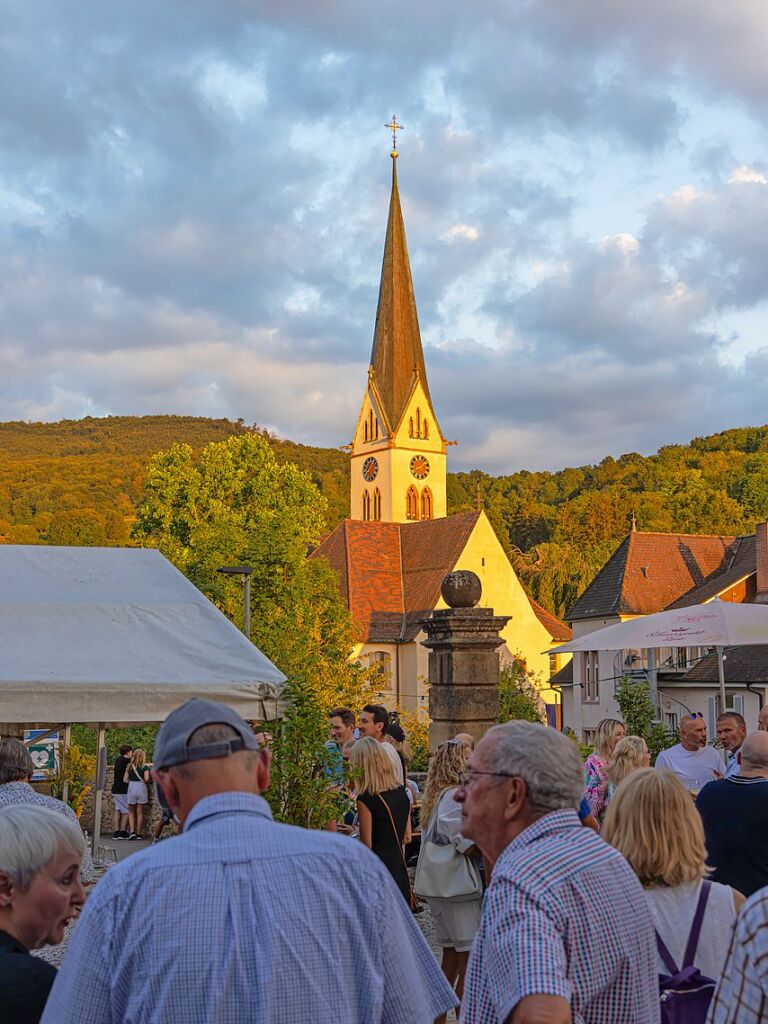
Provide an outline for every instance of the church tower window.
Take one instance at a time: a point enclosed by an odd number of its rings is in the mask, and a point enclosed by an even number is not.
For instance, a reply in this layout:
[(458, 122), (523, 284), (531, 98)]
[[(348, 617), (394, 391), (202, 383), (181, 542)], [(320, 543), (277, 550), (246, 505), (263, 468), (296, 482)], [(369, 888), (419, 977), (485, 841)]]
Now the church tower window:
[(379, 438), (378, 420), (373, 410), (374, 409), (369, 409), (367, 420), (364, 429), (364, 437), (365, 441), (373, 441)]
[(428, 487), (425, 487), (421, 495), (421, 519), (433, 519), (433, 503), (431, 491)]
[(378, 487), (373, 490), (372, 517), (374, 521), (381, 521), (381, 494)]
[(409, 419), (409, 437), (412, 438), (414, 437), (414, 420), (412, 416)]
[(409, 520), (415, 520), (419, 518), (418, 511), (418, 501), (419, 503), (418, 493), (415, 487), (412, 484), (407, 491), (406, 500), (406, 518)]
[(362, 519), (368, 522), (371, 518), (371, 498), (370, 493), (367, 489), (363, 491), (362, 500)]

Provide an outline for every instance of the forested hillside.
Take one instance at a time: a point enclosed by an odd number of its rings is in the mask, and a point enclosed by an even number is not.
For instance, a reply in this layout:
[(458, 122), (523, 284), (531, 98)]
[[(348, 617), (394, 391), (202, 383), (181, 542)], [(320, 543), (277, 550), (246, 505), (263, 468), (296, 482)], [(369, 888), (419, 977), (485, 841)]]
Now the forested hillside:
[[(526, 586), (545, 607), (562, 616), (628, 530), (633, 510), (640, 530), (735, 534), (753, 531), (755, 522), (768, 515), (768, 427), (735, 429), (683, 445), (667, 446), (648, 458), (635, 453), (604, 459), (599, 465), (564, 469), (554, 473), (524, 471), (496, 478), (477, 471), (448, 475), (449, 513), (475, 508), (479, 495)], [(94, 418), (50, 424), (0, 423), (0, 543), (125, 544), (142, 494), (148, 457), (178, 441), (196, 448), (250, 429), (244, 423), (191, 417), (156, 416)], [(342, 451), (304, 446), (269, 437), (280, 461), (293, 461), (309, 472), (329, 503), (329, 529), (348, 513), (348, 467)]]

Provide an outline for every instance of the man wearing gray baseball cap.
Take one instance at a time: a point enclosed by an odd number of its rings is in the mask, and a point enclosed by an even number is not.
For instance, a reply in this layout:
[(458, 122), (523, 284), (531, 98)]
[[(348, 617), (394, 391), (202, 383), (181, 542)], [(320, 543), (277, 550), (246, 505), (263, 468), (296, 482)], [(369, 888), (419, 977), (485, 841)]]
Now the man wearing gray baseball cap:
[(102, 879), (87, 902), (43, 1015), (42, 1024), (117, 1024), (128, 1020), (173, 1024), (281, 1024), (332, 1020), (336, 1024), (423, 1024), (441, 1016), (457, 1002), (410, 912), (381, 861), (361, 844), (342, 836), (275, 823), (262, 793), (268, 787), (270, 756), (241, 717), (222, 703), (193, 699), (171, 713), (160, 728), (154, 751), (154, 778), (184, 828), (181, 835), (126, 859)]

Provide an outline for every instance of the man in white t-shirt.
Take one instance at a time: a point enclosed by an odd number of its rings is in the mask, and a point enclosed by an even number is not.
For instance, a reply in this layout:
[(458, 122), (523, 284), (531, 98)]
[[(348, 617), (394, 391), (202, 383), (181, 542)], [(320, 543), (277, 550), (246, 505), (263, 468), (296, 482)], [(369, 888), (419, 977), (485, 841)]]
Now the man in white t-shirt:
[(666, 768), (674, 772), (688, 790), (698, 792), (703, 786), (717, 778), (722, 778), (724, 766), (721, 756), (711, 747), (707, 747), (707, 733), (706, 724), (701, 714), (694, 713), (683, 718), (680, 725), (680, 742), (674, 746), (659, 753), (656, 762), (656, 768)]
[(389, 713), (383, 706), (370, 704), (364, 707), (359, 716), (358, 727), (360, 736), (373, 738), (380, 743), (392, 762), (396, 777), (400, 785), (404, 785), (404, 774), (401, 760), (395, 747), (384, 741), (386, 727), (389, 723), (390, 718)]

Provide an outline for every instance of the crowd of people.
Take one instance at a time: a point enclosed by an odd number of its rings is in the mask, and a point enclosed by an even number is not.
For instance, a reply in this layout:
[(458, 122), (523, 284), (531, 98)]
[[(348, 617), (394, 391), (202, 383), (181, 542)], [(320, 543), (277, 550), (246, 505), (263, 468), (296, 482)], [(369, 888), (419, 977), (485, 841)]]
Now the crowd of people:
[[(178, 838), (124, 860), (84, 896), (94, 872), (78, 821), (67, 806), (33, 790), (30, 752), (17, 739), (0, 741), (0, 999), (13, 1024), (107, 1024), (127, 1021), (242, 1022), (442, 1022), (455, 1006), (464, 1024), (545, 1024), (768, 1023), (768, 839), (763, 839), (768, 797), (768, 712), (751, 734), (742, 716), (728, 710), (716, 723), (722, 754), (707, 744), (706, 721), (697, 713), (682, 719), (679, 743), (658, 755), (652, 769), (647, 744), (614, 719), (601, 722), (586, 764), (573, 740), (551, 728), (519, 720), (493, 727), (477, 741), (463, 733), (440, 745), (431, 757), (422, 795), (408, 775), (408, 746), (401, 726), (379, 705), (330, 712), (326, 776), (338, 798), (339, 815), (323, 832), (274, 823), (263, 795), (270, 782), (270, 746), (236, 712), (216, 702), (193, 699), (171, 714), (159, 730), (151, 773), (167, 814), (182, 826)], [(147, 782), (146, 752), (122, 748), (116, 767), (115, 831), (137, 835)], [(442, 954), (440, 969), (413, 914), (419, 897), (427, 905)], [(61, 940), (73, 931), (60, 972), (30, 953)], [(406, 855), (421, 841), (412, 884)]]

